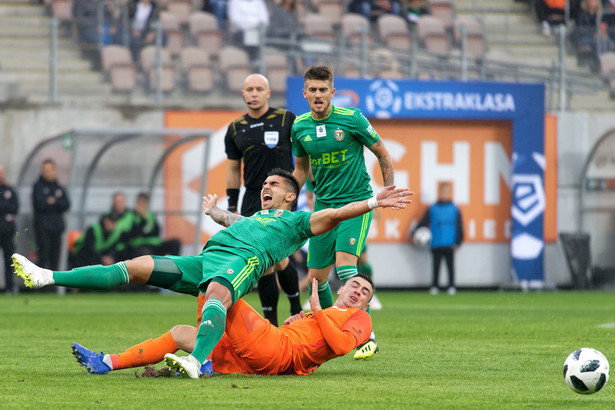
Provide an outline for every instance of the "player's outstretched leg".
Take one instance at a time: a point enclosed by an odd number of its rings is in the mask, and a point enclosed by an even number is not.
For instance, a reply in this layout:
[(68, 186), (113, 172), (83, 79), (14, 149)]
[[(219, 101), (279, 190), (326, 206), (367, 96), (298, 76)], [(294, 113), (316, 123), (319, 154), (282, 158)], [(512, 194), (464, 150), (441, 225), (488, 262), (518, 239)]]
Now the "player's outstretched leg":
[(201, 364), (197, 359), (192, 356), (179, 357), (174, 354), (168, 353), (165, 356), (165, 362), (168, 367), (172, 370), (180, 373), (182, 378), (189, 378), (196, 379), (200, 377), (201, 373), (200, 368), (201, 368)]
[(76, 359), (79, 364), (85, 368), (90, 374), (103, 375), (111, 371), (112, 370), (110, 366), (103, 362), (104, 353), (96, 353), (76, 343), (72, 343), (72, 352)]
[(41, 268), (31, 262), (25, 257), (16, 253), (12, 255), (13, 266), (17, 275), (24, 280), (25, 285), (30, 288), (36, 289), (47, 285), (54, 284), (53, 275), (51, 270)]

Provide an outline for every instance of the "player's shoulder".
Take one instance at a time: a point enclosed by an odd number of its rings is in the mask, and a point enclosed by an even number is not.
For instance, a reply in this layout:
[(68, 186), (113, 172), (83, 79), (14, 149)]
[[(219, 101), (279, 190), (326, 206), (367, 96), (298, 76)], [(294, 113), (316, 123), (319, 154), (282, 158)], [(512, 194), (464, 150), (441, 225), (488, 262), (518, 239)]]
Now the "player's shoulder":
[(295, 124), (311, 119), (311, 112), (307, 112), (305, 113), (300, 115), (296, 117), (294, 122)]
[(236, 127), (239, 125), (247, 125), (248, 123), (247, 119), (245, 114), (236, 118), (229, 124), (229, 128)]
[(343, 107), (333, 106), (333, 113), (337, 115), (348, 116), (354, 116), (358, 114), (362, 114), (358, 108), (350, 107)]
[(280, 116), (283, 115), (289, 116), (289, 115), (294, 117), (295, 115), (293, 112), (284, 108), (273, 108), (273, 106), (270, 115)]

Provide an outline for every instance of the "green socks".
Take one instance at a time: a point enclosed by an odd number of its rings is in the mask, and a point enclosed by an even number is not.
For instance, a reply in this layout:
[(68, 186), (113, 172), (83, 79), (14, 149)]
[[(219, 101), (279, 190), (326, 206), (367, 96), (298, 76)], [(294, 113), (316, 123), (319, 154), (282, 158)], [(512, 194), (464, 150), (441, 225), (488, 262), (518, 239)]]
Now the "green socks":
[(225, 330), (227, 311), (222, 302), (213, 298), (206, 301), (202, 311), (202, 320), (198, 329), (196, 343), (193, 351), (191, 355), (200, 361), (203, 364), (223, 335)]
[(69, 271), (53, 271), (53, 278), (56, 286), (62, 286), (81, 289), (102, 290), (111, 289), (129, 282), (129, 276), (128, 271), (124, 262), (120, 262), (109, 266), (97, 265), (76, 268)]

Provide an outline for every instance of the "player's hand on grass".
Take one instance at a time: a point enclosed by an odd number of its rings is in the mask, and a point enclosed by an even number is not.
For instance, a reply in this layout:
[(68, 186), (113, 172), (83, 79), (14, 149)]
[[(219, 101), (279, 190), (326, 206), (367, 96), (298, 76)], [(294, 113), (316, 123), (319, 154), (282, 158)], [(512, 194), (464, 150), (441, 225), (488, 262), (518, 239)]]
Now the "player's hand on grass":
[(288, 325), (297, 320), (304, 317), (305, 315), (303, 311), (300, 312), (300, 313), (293, 315), (289, 317), (285, 320), (283, 324), (286, 325)]
[(379, 207), (389, 207), (395, 210), (403, 209), (406, 208), (406, 204), (408, 204), (412, 202), (408, 197), (414, 194), (406, 188), (397, 189), (395, 185), (385, 186), (376, 196), (378, 203)]
[(206, 215), (210, 214), (211, 209), (217, 205), (217, 195), (215, 194), (209, 194), (203, 197), (202, 209)]
[(315, 277), (312, 282), (312, 290), (311, 295), (309, 299), (311, 307), (312, 312), (315, 314), (321, 310), (322, 310), (318, 294), (318, 281)]

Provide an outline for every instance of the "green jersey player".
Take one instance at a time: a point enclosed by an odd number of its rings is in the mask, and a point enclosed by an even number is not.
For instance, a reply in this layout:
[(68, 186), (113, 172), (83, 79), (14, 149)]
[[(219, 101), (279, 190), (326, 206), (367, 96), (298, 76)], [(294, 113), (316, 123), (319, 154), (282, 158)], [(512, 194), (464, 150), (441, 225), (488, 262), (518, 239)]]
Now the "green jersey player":
[[(307, 100), (311, 111), (297, 117), (290, 132), (296, 163), (294, 175), (302, 186), (305, 182), (311, 169), (314, 178), (315, 210), (340, 207), (351, 202), (371, 197), (370, 177), (365, 166), (364, 150), (365, 146), (377, 157), (382, 174), (384, 186), (394, 185), (394, 175), (391, 157), (380, 137), (359, 109), (334, 107), (330, 102), (335, 93), (331, 68), (324, 66), (313, 66), (305, 72), (303, 95)], [(357, 273), (357, 262), (365, 243), (372, 216), (372, 212), (342, 223), (336, 228), (326, 234), (310, 239), (308, 251), (308, 284), (316, 277), (319, 284), (319, 295), (322, 306), (332, 306), (332, 297), (328, 282), (329, 273), (334, 263), (342, 283)], [(378, 348), (373, 336), (368, 343), (356, 351), (355, 358), (367, 358), (372, 356)]]
[(27, 286), (35, 288), (52, 285), (89, 289), (110, 289), (129, 282), (147, 284), (194, 295), (198, 290), (206, 296), (194, 350), (188, 358), (171, 357), (166, 363), (181, 367), (181, 373), (194, 379), (199, 376), (200, 368), (224, 333), (227, 309), (252, 288), (266, 270), (298, 249), (309, 237), (327, 232), (343, 221), (367, 213), (372, 209), (381, 206), (403, 209), (410, 200), (406, 198), (412, 193), (404, 189), (385, 187), (376, 197), (353, 203), (341, 208), (324, 210), (317, 212), (290, 212), (299, 192), (299, 185), (290, 172), (282, 169), (273, 169), (265, 181), (261, 193), (261, 202), (263, 210), (252, 217), (243, 217), (217, 207), (217, 196), (209, 195), (203, 198), (202, 210), (217, 222), (230, 228), (219, 232), (210, 239), (201, 254), (197, 256), (167, 257), (143, 256), (108, 266), (97, 265), (78, 268), (68, 271), (51, 271), (37, 266), (21, 255), (13, 254), (13, 261), (16, 273), (23, 278)]

